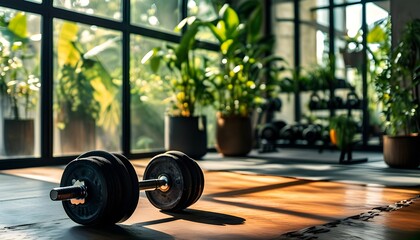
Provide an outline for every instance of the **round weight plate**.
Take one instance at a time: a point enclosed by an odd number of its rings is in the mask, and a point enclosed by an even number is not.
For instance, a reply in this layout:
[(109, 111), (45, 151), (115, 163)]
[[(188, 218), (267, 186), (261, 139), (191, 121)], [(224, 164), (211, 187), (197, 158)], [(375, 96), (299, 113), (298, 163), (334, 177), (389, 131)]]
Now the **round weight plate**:
[(85, 199), (83, 204), (73, 204), (69, 201), (62, 201), (63, 207), (70, 219), (77, 223), (84, 225), (91, 225), (102, 224), (108, 222), (109, 207), (112, 202), (111, 195), (113, 194), (113, 190), (108, 180), (107, 170), (104, 162), (97, 161), (93, 159), (81, 158), (72, 161), (67, 165), (61, 179), (60, 186), (72, 186), (77, 181), (84, 183), (88, 190), (88, 195)]
[[(105, 222), (101, 223), (98, 223), (98, 225), (113, 224), (119, 221), (123, 213), (124, 209), (119, 207), (122, 206), (123, 198), (122, 192), (123, 186), (120, 175), (118, 175), (122, 173), (118, 170), (117, 172), (115, 166), (112, 162), (107, 159), (103, 157), (97, 156), (92, 156), (87, 158), (93, 159), (99, 162), (103, 162), (106, 175), (106, 179), (108, 183), (109, 188), (108, 192), (110, 192), (109, 200), (109, 204), (107, 209), (108, 211)], [(89, 195), (89, 190), (88, 193)]]
[(198, 165), (194, 160), (184, 153), (179, 151), (170, 151), (166, 152), (166, 153), (174, 156), (178, 158), (184, 163), (188, 166), (189, 171), (191, 175), (192, 181), (192, 189), (192, 193), (189, 199), (185, 203), (185, 205), (181, 207), (183, 208), (187, 208), (193, 204), (201, 197), (204, 187), (204, 176), (201, 169)]
[(118, 157), (125, 166), (129, 174), (128, 176), (129, 176), (131, 184), (130, 185), (127, 181), (127, 188), (131, 187), (131, 196), (124, 194), (126, 197), (127, 211), (124, 217), (120, 222), (124, 221), (130, 217), (134, 212), (138, 204), (139, 198), (139, 182), (136, 171), (135, 170), (133, 166), (127, 158), (121, 154), (115, 153), (113, 154), (117, 157)]
[(119, 185), (118, 190), (122, 193), (117, 196), (115, 196), (116, 200), (116, 204), (114, 208), (113, 213), (111, 217), (114, 223), (118, 222), (122, 222), (128, 219), (132, 214), (137, 206), (139, 195), (138, 183), (138, 179), (135, 171), (133, 167), (129, 161), (124, 156), (110, 153), (105, 151), (96, 151), (91, 151), (78, 156), (83, 158), (88, 157), (99, 157), (103, 158), (107, 160), (111, 163), (113, 171), (118, 177)]
[(169, 188), (166, 192), (159, 189), (152, 191), (146, 191), (146, 195), (150, 202), (157, 208), (163, 210), (172, 211), (181, 210), (185, 203), (189, 198), (191, 194), (191, 176), (189, 170), (186, 165), (173, 156), (168, 154), (160, 154), (151, 159), (145, 170), (143, 178), (144, 180), (153, 179), (157, 179), (163, 175), (167, 177), (169, 182)]

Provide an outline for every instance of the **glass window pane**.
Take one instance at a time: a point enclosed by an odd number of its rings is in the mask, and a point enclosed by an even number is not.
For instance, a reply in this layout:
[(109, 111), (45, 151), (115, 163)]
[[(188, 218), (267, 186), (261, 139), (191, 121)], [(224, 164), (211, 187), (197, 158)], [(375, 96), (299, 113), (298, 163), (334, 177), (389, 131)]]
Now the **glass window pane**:
[[(160, 40), (156, 40), (138, 35), (131, 35), (131, 62), (130, 73), (131, 95), (131, 150), (134, 152), (140, 152), (156, 150), (162, 150), (164, 147), (164, 119), (166, 111), (171, 109), (174, 91), (173, 86), (171, 83), (180, 77), (178, 72), (170, 71), (165, 64), (160, 63), (157, 73), (151, 70), (150, 62), (141, 63), (143, 57), (154, 48), (160, 47), (166, 49), (170, 46), (175, 47), (175, 44)], [(219, 53), (205, 50), (197, 50), (193, 52), (198, 65), (205, 64), (208, 66), (216, 66), (220, 61)], [(196, 109), (196, 114), (204, 113), (207, 117), (208, 137), (208, 142), (209, 146), (214, 147), (214, 134), (210, 134), (215, 131), (215, 111), (210, 107), (203, 109)], [(204, 62), (198, 62), (204, 59)]]
[(135, 25), (139, 25), (162, 30), (173, 32), (176, 26), (180, 20), (179, 3), (180, 0), (131, 0), (131, 23)]
[(15, 156), (39, 156), (40, 122), (40, 112), (39, 108), (40, 100), (40, 45), (41, 35), (40, 31), (41, 21), (41, 17), (37, 15), (4, 8), (0, 8), (0, 23), (2, 27), (0, 34), (0, 102), (1, 106), (0, 115), (0, 158), (4, 157), (9, 158)]
[(122, 5), (121, 0), (109, 0), (105, 1), (101, 0), (54, 0), (54, 6), (86, 14), (91, 15), (107, 18), (118, 20), (122, 20), (122, 12), (121, 14)]
[(165, 81), (170, 81), (171, 76), (170, 72), (165, 66), (161, 66), (159, 70), (159, 74), (155, 74), (147, 64), (141, 64), (142, 57), (155, 47), (165, 47), (167, 42), (152, 39), (137, 35), (132, 35), (131, 40), (130, 53), (131, 51), (130, 70), (131, 98), (131, 151), (138, 152), (164, 149), (164, 115), (168, 105), (168, 96), (167, 92), (170, 91)]
[(93, 149), (105, 149), (109, 151), (120, 151), (121, 118), (121, 100), (122, 58), (121, 33), (101, 28), (59, 20), (54, 20), (54, 130), (54, 154), (58, 155), (78, 153)]

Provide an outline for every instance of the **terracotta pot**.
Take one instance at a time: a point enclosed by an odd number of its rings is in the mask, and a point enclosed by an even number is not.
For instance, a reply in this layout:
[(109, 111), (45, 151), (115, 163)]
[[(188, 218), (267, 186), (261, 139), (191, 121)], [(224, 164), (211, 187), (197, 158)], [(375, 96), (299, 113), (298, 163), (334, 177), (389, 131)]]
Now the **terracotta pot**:
[(34, 155), (34, 119), (21, 119), (17, 120), (11, 119), (4, 119), (4, 138), (5, 150), (6, 154), (10, 156), (23, 155)]
[(182, 152), (194, 159), (201, 159), (207, 152), (207, 139), (206, 120), (206, 116), (194, 117), (185, 117), (165, 116), (165, 150), (177, 150)]
[(248, 154), (252, 149), (253, 143), (253, 134), (251, 121), (251, 117), (233, 116), (223, 116), (220, 114), (217, 115), (216, 138), (216, 148), (218, 152), (225, 156), (244, 156)]
[(420, 146), (420, 136), (396, 136), (392, 137), (388, 136), (383, 136), (383, 148), (384, 160), (386, 164), (390, 167), (397, 168), (417, 168), (420, 164), (419, 150)]

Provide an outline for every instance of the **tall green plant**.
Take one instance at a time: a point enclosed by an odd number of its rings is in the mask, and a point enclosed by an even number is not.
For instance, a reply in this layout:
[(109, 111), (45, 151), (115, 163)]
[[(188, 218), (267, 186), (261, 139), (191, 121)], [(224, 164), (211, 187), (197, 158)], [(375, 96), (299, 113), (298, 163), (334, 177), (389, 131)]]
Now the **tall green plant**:
[(392, 52), (386, 67), (380, 75), (375, 80), (375, 88), (384, 107), (384, 111), (386, 126), (389, 134), (394, 135), (398, 135), (402, 134), (407, 135), (420, 132), (420, 51), (420, 19), (416, 19), (407, 23), (400, 41)]
[(192, 18), (187, 18), (180, 22), (176, 29), (180, 30), (189, 22), (188, 28), (183, 35), (179, 44), (175, 46), (157, 47), (149, 51), (141, 60), (141, 64), (149, 63), (152, 70), (156, 74), (159, 70), (162, 63), (170, 70), (173, 75), (167, 84), (171, 90), (171, 99), (173, 103), (170, 114), (174, 115), (187, 117), (192, 116), (196, 113), (197, 108), (207, 105), (211, 102), (211, 96), (205, 83), (207, 77), (205, 71), (209, 60), (204, 56), (199, 56), (195, 51), (195, 37), (200, 26), (200, 22), (194, 22)]
[(272, 51), (274, 40), (272, 36), (265, 37), (262, 32), (262, 6), (260, 1), (246, 1), (239, 7), (237, 11), (226, 4), (220, 9), (218, 19), (210, 22), (201, 22), (202, 25), (210, 29), (213, 34), (219, 42), (222, 59), (219, 68), (207, 73), (212, 79), (213, 93), (215, 97), (216, 109), (224, 115), (235, 115), (248, 116), (256, 107), (264, 102), (265, 97), (277, 88), (278, 72), (285, 68), (277, 63), (284, 64), (284, 60), (282, 58), (270, 55)]

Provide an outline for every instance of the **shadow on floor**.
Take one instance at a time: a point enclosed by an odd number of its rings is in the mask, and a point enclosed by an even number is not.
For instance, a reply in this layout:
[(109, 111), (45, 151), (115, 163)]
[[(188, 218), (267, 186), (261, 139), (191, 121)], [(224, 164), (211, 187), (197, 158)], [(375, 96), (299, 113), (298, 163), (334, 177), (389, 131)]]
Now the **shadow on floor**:
[(69, 229), (68, 230), (61, 239), (76, 239), (80, 240), (87, 239), (150, 239), (174, 239), (174, 237), (159, 231), (154, 230), (139, 226), (131, 225), (132, 226), (122, 225), (112, 225), (114, 226), (102, 227), (96, 227), (76, 226)]
[(214, 225), (219, 225), (223, 226), (228, 225), (238, 225), (243, 224), (246, 220), (243, 218), (221, 213), (217, 213), (208, 211), (189, 209), (187, 209), (180, 212), (167, 212), (161, 211), (164, 213), (174, 217), (176, 219), (180, 219), (200, 223)]
[(135, 224), (135, 225), (144, 227), (145, 226), (164, 223), (179, 220), (184, 220), (199, 223), (206, 224), (223, 226), (228, 225), (238, 225), (243, 224), (246, 220), (243, 218), (238, 217), (226, 214), (218, 213), (208, 211), (189, 209), (178, 212), (171, 212), (161, 211), (162, 213), (172, 216), (167, 218), (156, 220)]

